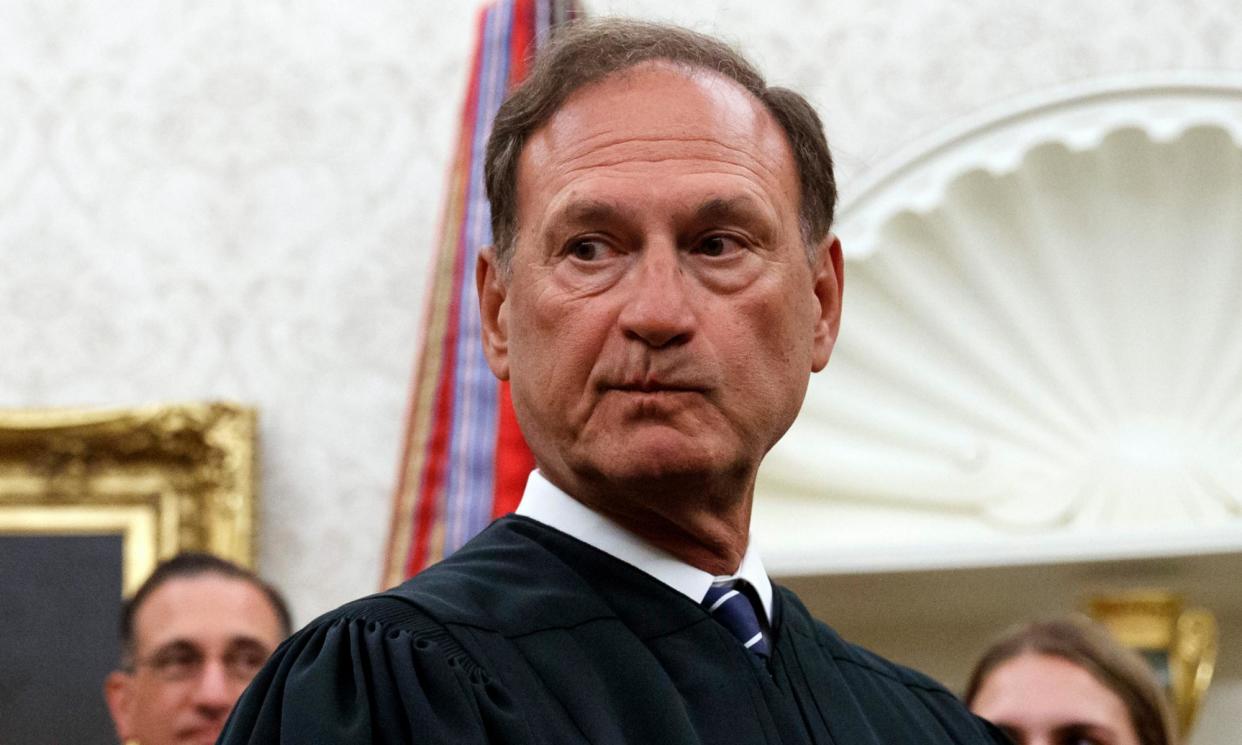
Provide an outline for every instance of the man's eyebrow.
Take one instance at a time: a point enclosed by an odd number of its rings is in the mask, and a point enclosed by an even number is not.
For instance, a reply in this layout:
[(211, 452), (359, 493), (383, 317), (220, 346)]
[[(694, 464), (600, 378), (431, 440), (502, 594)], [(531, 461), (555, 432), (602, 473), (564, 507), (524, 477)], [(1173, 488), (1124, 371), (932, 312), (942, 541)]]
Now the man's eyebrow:
[(200, 647), (190, 640), (183, 638), (176, 638), (160, 644), (146, 658), (150, 658), (175, 652), (182, 652), (201, 653)]
[(762, 207), (757, 200), (749, 196), (737, 196), (739, 197), (723, 198), (718, 197), (706, 200), (698, 206), (694, 213), (699, 219), (712, 219), (735, 218), (740, 215), (762, 214)]
[[(203, 653), (201, 647), (190, 639), (178, 638), (163, 643), (152, 651), (149, 656), (152, 657), (173, 652), (184, 652)], [(233, 636), (227, 641), (226, 650), (248, 649), (271, 650), (270, 645), (257, 637), (245, 635)]]
[(229, 639), (226, 648), (230, 650), (243, 649), (271, 650), (270, 646), (257, 637), (247, 636), (236, 636)]
[(577, 224), (585, 224), (614, 221), (622, 215), (622, 210), (612, 203), (593, 199), (573, 201), (560, 210), (557, 216), (559, 220)]
[[(688, 213), (697, 222), (752, 221), (762, 219), (769, 214), (763, 203), (751, 195), (743, 195), (728, 197), (712, 197), (701, 202)], [(612, 202), (598, 199), (583, 199), (569, 202), (554, 213), (553, 224), (561, 226), (585, 227), (617, 223), (627, 219), (627, 209)]]

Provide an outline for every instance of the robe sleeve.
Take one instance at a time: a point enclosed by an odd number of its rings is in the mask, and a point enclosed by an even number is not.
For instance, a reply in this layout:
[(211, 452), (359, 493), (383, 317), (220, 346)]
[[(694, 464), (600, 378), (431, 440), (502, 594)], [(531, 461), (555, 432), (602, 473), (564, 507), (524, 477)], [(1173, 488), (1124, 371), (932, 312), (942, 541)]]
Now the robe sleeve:
[(492, 743), (523, 745), (530, 742), (529, 734), (507, 691), (441, 626), (406, 606), (395, 608), (401, 619), (392, 618), (393, 600), (378, 597), (358, 602), (317, 621), (288, 640), (276, 651), (235, 706), (218, 745), (337, 743), (416, 743), (420, 745)]

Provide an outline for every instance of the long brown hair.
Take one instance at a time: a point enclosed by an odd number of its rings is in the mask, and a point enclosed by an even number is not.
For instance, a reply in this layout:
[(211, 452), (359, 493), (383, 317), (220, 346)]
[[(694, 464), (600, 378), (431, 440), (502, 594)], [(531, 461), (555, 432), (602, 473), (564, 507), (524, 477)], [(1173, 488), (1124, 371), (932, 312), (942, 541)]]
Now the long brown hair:
[(1166, 698), (1157, 683), (1152, 670), (1136, 653), (1117, 642), (1106, 629), (1084, 617), (1071, 616), (1028, 623), (1009, 631), (991, 646), (976, 665), (965, 694), (967, 706), (972, 704), (989, 675), (1002, 664), (1027, 652), (1061, 658), (1087, 671), (1099, 682), (1118, 696), (1125, 706), (1141, 745), (1176, 745), (1177, 740)]

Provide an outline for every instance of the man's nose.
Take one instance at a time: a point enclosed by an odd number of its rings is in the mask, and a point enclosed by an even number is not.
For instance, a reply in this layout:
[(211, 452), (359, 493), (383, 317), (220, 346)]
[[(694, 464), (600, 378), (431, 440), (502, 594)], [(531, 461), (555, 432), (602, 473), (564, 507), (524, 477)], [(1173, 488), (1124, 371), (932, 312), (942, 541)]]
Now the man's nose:
[(206, 663), (194, 689), (193, 700), (196, 707), (203, 711), (223, 716), (228, 714), (236, 700), (240, 695), (243, 685), (230, 675), (224, 663), (217, 660)]
[(693, 334), (696, 318), (688, 293), (689, 288), (676, 246), (668, 243), (657, 243), (646, 248), (639, 261), (635, 275), (630, 278), (631, 292), (619, 316), (619, 325), (626, 336), (643, 342), (652, 347), (659, 348), (686, 343)]

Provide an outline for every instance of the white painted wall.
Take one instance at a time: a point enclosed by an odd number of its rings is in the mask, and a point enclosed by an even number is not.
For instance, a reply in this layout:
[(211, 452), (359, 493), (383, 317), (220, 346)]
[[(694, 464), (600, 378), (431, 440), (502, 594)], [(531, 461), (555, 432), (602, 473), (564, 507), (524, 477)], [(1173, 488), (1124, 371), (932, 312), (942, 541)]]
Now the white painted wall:
[[(88, 2), (78, 0), (0, 0), (0, 406), (101, 405), (224, 397), (255, 403), (263, 414), (262, 570), (288, 591), (300, 620), (376, 588), (409, 379), (414, 361), (447, 160), (454, 139), (476, 4), (405, 0), (348, 3), (264, 0)], [(928, 3), (915, 0), (722, 1), (595, 0), (588, 9), (678, 21), (740, 42), (776, 81), (803, 90), (819, 105), (838, 158), (843, 196), (895, 149), (998, 101), (1093, 77), (1174, 70), (1242, 70), (1242, 4), (1220, 0), (988, 0)]]

